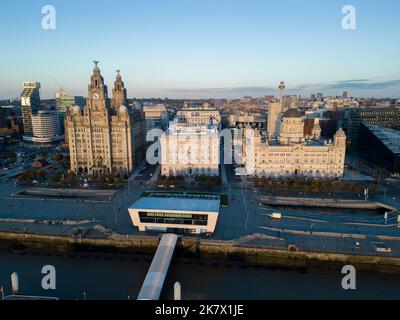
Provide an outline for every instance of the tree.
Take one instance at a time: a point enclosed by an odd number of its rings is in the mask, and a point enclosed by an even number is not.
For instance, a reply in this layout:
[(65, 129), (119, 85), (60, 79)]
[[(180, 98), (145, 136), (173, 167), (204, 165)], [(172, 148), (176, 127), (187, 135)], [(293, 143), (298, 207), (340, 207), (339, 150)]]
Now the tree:
[(70, 185), (72, 185), (76, 183), (76, 176), (74, 172), (70, 172), (66, 175), (65, 180), (65, 182)]
[(64, 156), (62, 154), (58, 154), (54, 156), (54, 161), (58, 162), (62, 162), (60, 161), (64, 160)]
[(33, 179), (33, 174), (32, 170), (25, 170), (17, 177), (17, 181), (18, 183), (22, 183), (31, 184), (33, 182), (34, 178)]
[(124, 182), (123, 178), (119, 177), (115, 179), (115, 183), (117, 187), (121, 187), (124, 183)]
[(11, 151), (4, 151), (0, 153), (0, 158), (5, 159), (16, 159), (17, 156), (15, 152)]
[(44, 182), (46, 178), (47, 174), (48, 173), (44, 170), (38, 170), (36, 175), (40, 181)]
[(60, 183), (62, 179), (62, 175), (61, 174), (56, 172), (57, 173), (55, 173), (51, 176), (50, 181), (55, 184), (59, 184)]
[(107, 183), (112, 184), (114, 184), (115, 180), (114, 176), (111, 174), (109, 174), (106, 178)]
[(103, 175), (101, 175), (97, 177), (96, 182), (98, 186), (102, 187), (106, 184), (107, 180), (105, 176)]
[(48, 153), (44, 151), (40, 151), (37, 155), (38, 159), (45, 160), (47, 159), (48, 155)]

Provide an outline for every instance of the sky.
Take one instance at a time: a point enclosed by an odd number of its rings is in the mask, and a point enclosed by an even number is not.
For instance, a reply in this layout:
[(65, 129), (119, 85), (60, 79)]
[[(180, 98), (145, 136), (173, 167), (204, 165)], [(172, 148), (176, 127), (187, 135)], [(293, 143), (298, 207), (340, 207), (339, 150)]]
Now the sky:
[[(92, 60), (100, 60), (99, 66), (111, 93), (116, 69), (120, 69), (130, 98), (168, 97), (173, 98), (237, 98), (248, 95), (257, 97), (276, 93), (279, 81), (286, 81), (287, 94), (308, 94), (322, 92), (326, 95), (341, 95), (346, 89), (352, 97), (400, 97), (400, 0), (288, 0), (280, 1), (258, 0), (32, 0), (0, 1), (0, 98), (15, 98), (21, 94), (23, 81), (37, 81), (41, 83), (41, 98), (52, 98), (60, 85), (71, 95), (87, 95), (87, 88), (93, 68)], [(56, 10), (56, 30), (42, 29), (42, 8), (46, 5), (53, 5)], [(356, 10), (356, 30), (342, 29), (342, 7), (351, 4)]]

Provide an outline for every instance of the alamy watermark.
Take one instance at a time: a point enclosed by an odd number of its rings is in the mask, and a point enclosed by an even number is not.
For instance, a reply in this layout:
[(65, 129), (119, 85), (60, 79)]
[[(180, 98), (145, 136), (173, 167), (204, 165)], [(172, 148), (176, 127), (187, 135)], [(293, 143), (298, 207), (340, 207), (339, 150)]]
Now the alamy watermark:
[(41, 25), (42, 29), (47, 30), (55, 30), (56, 28), (56, 10), (55, 6), (51, 5), (45, 5), (44, 7), (43, 5), (41, 12), (43, 16), (41, 21)]
[(343, 267), (341, 273), (345, 275), (342, 280), (341, 285), (344, 290), (356, 290), (356, 270), (354, 266), (350, 265), (347, 265)]
[[(256, 139), (261, 139), (254, 129), (229, 129), (217, 130), (210, 134), (203, 134), (200, 132), (192, 132), (189, 134), (181, 134), (180, 132), (172, 133), (165, 132), (160, 129), (152, 129), (147, 134), (146, 141), (153, 143), (147, 148), (146, 157), (147, 162), (152, 165), (167, 163), (187, 165), (190, 164), (220, 164), (218, 163), (244, 165), (245, 155), (253, 155), (256, 143)], [(223, 163), (220, 157), (220, 143), (223, 144)], [(165, 148), (163, 151), (162, 140), (165, 144)]]
[(43, 290), (55, 290), (56, 288), (56, 270), (54, 266), (50, 265), (46, 265), (42, 268), (41, 272), (44, 276), (42, 279), (41, 285)]
[(342, 7), (342, 14), (344, 15), (342, 18), (341, 25), (344, 30), (356, 30), (357, 26), (356, 15), (356, 9), (354, 6), (350, 5), (346, 5)]

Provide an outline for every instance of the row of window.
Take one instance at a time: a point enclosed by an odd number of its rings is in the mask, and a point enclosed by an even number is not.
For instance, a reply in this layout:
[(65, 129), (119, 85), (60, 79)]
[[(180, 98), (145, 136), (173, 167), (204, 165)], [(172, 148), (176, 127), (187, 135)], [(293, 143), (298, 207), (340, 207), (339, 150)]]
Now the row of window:
[(183, 173), (188, 172), (191, 174), (194, 173), (211, 173), (212, 171), (212, 169), (210, 168), (192, 168), (194, 169), (189, 168), (189, 169), (182, 171), (184, 170), (175, 170), (169, 169), (165, 167), (163, 170), (164, 173), (169, 173), (170, 175)]
[(144, 223), (170, 224), (189, 225), (204, 225), (204, 226), (208, 224), (208, 215), (197, 214), (177, 213), (153, 212), (139, 212), (139, 217), (141, 222)]
[[(256, 162), (264, 164), (268, 163), (272, 164), (273, 163), (286, 163), (288, 164), (295, 163), (297, 164), (301, 162), (298, 160), (293, 161), (290, 159), (282, 160), (276, 159), (278, 160), (261, 160), (257, 159), (258, 161)], [(325, 164), (329, 162), (327, 160), (323, 159), (320, 161), (309, 160), (305, 159), (302, 163), (308, 164), (306, 163), (319, 164), (317, 163)], [(335, 163), (332, 159), (331, 161), (329, 161), (330, 164), (334, 164)]]
[[(339, 169), (337, 172), (326, 171), (324, 170), (303, 170), (294, 173), (308, 175), (320, 175), (324, 176), (335, 175), (340, 176), (341, 172)], [(281, 171), (268, 172), (269, 175), (288, 175), (288, 176), (293, 174), (293, 172), (281, 170)], [(260, 175), (267, 174), (267, 172), (260, 170), (256, 170), (256, 174), (257, 173)]]

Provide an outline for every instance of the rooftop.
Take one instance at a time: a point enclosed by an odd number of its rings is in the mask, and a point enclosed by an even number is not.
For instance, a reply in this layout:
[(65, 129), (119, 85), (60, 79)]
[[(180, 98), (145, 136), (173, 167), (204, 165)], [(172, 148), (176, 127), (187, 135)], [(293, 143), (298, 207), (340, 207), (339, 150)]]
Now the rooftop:
[(368, 129), (372, 133), (383, 143), (384, 143), (387, 148), (397, 155), (400, 155), (400, 131), (392, 129), (377, 126), (366, 124), (364, 124)]
[(199, 135), (217, 134), (218, 132), (218, 127), (214, 124), (215, 125), (205, 124), (188, 124), (184, 122), (182, 123), (178, 122), (176, 118), (175, 120), (171, 122), (167, 131), (167, 135), (172, 134), (178, 134), (182, 135), (187, 134), (192, 135), (194, 134)]
[(141, 198), (132, 205), (129, 209), (160, 210), (180, 211), (199, 212), (219, 212), (220, 200), (219, 196), (206, 195), (184, 194), (150, 194), (149, 196), (145, 196)]
[(291, 108), (289, 109), (285, 112), (284, 113), (282, 117), (287, 118), (299, 118), (303, 116), (301, 115), (300, 111), (295, 108)]

